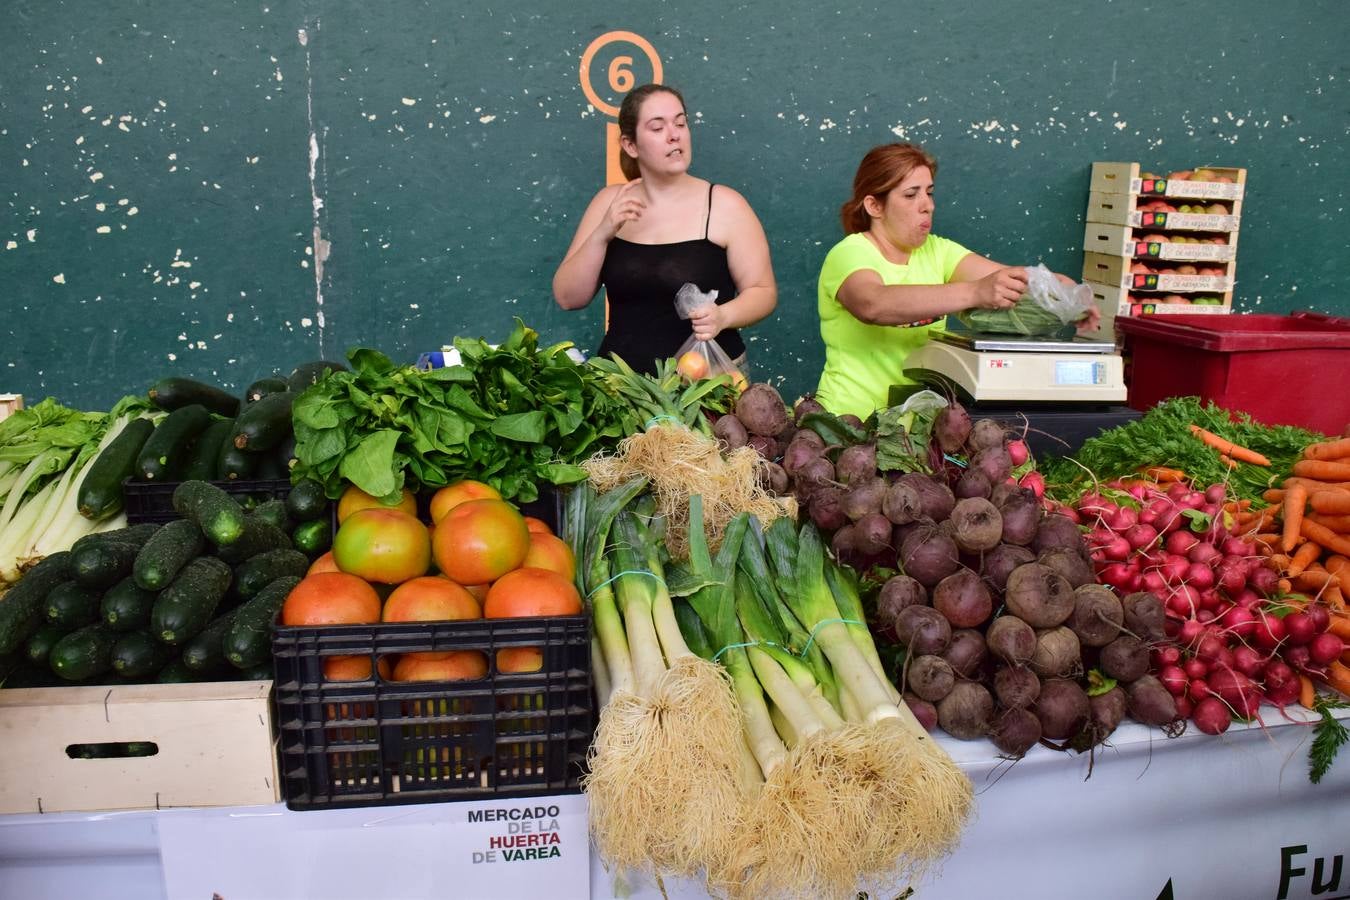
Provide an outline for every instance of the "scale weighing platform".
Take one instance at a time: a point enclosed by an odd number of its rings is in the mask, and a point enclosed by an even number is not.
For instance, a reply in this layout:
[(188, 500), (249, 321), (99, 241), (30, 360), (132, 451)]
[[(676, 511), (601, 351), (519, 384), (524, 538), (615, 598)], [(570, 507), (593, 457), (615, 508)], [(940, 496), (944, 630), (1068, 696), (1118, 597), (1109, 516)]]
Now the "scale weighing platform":
[(955, 391), (964, 402), (1104, 404), (1123, 403), (1126, 398), (1122, 361), (1112, 342), (1075, 337), (1065, 339), (950, 332), (936, 333), (928, 343), (911, 353), (906, 361), (905, 375), (919, 382)]

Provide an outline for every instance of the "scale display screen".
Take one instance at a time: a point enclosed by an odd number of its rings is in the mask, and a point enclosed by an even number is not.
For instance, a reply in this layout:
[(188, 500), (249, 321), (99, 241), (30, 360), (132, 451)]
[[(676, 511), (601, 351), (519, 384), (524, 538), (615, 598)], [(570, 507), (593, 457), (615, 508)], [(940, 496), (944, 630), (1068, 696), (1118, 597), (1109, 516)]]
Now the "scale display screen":
[(1085, 360), (1056, 360), (1054, 364), (1054, 385), (1090, 385), (1102, 383), (1103, 377), (1101, 363)]

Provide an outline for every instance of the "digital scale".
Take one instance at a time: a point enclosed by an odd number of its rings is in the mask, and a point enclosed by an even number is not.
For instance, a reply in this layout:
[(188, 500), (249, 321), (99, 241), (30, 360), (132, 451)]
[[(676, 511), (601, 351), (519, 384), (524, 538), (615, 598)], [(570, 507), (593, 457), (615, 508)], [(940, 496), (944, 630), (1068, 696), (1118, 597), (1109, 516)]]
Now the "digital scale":
[(933, 335), (931, 340), (910, 354), (903, 373), (916, 381), (955, 393), (965, 403), (1119, 404), (1126, 400), (1122, 361), (1113, 343), (1081, 337), (1050, 338), (949, 331)]

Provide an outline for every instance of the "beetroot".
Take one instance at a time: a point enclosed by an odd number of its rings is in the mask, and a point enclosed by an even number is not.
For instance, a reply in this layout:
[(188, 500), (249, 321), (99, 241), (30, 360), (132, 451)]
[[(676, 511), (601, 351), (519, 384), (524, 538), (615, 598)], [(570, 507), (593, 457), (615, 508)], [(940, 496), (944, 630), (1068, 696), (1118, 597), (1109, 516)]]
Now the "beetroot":
[(760, 483), (763, 487), (776, 495), (783, 496), (789, 492), (790, 486), (790, 480), (785, 470), (777, 463), (764, 459), (760, 463), (759, 474)]
[(995, 746), (1010, 758), (1020, 758), (1032, 747), (1038, 743), (1042, 736), (1042, 727), (1039, 719), (1027, 709), (1019, 708), (1006, 709), (995, 721), (990, 736)]
[(1178, 719), (1177, 701), (1156, 678), (1150, 675), (1144, 675), (1134, 681), (1126, 688), (1128, 699), (1128, 711), (1132, 718), (1146, 725), (1159, 726), (1169, 725)]
[(1127, 595), (1122, 601), (1125, 629), (1144, 641), (1151, 643), (1161, 642), (1164, 638), (1165, 609), (1160, 599), (1149, 592), (1138, 592)]
[(870, 513), (853, 524), (853, 539), (855, 551), (865, 556), (871, 556), (880, 554), (889, 548), (892, 531), (892, 523), (879, 513)]
[(951, 627), (947, 620), (932, 607), (915, 605), (907, 607), (900, 612), (895, 621), (895, 630), (900, 643), (910, 652), (916, 654), (941, 654), (951, 642)]
[(944, 578), (954, 573), (960, 566), (958, 550), (954, 541), (934, 526), (920, 526), (906, 538), (900, 550), (899, 563), (904, 572), (915, 578), (927, 587), (933, 587)]
[(926, 475), (918, 473), (908, 473), (898, 478), (897, 483), (907, 484), (915, 490), (920, 500), (922, 515), (935, 522), (940, 522), (948, 519), (956, 503), (952, 492), (945, 483), (941, 483)]
[(988, 498), (991, 492), (992, 486), (987, 476), (978, 469), (967, 469), (958, 480), (953, 490), (956, 497), (964, 499), (973, 497)]
[(850, 483), (850, 488), (842, 495), (841, 508), (850, 520), (856, 522), (869, 515), (881, 513), (882, 501), (888, 488), (883, 478), (873, 475), (856, 479)]
[(888, 486), (882, 501), (882, 512), (889, 520), (898, 525), (905, 525), (918, 519), (923, 514), (921, 498), (915, 488), (910, 484), (898, 481)]
[(1085, 585), (1097, 583), (1097, 578), (1094, 574), (1090, 562), (1076, 550), (1060, 547), (1044, 550), (1036, 557), (1036, 561), (1058, 573), (1075, 589)]
[(993, 700), (986, 688), (976, 682), (962, 681), (955, 684), (950, 693), (937, 704), (938, 718), (940, 727), (953, 737), (964, 740), (971, 740), (983, 737), (989, 732), (993, 715)]
[(1037, 674), (1043, 677), (1074, 676), (1082, 670), (1081, 648), (1079, 640), (1072, 630), (1064, 626), (1036, 631), (1036, 648), (1030, 661), (1030, 667)]
[(1032, 543), (1033, 548), (1038, 554), (1052, 547), (1065, 547), (1081, 553), (1083, 548), (1082, 535), (1078, 526), (1072, 520), (1061, 514), (1056, 513), (1044, 517), (1039, 524), (1036, 536)]
[(852, 524), (847, 524), (837, 529), (831, 538), (831, 549), (835, 556), (841, 560), (846, 561), (853, 559), (858, 555), (856, 542), (855, 529)]
[(921, 655), (910, 659), (905, 667), (902, 687), (906, 688), (922, 699), (935, 703), (941, 700), (950, 693), (956, 682), (955, 674), (952, 668), (943, 658), (933, 655)]
[(1035, 561), (1035, 555), (1026, 547), (1003, 543), (984, 555), (981, 572), (985, 580), (997, 591), (1001, 593), (1005, 590), (1008, 577), (1013, 570), (1024, 564)]
[(943, 656), (956, 674), (964, 678), (973, 678), (987, 657), (987, 648), (984, 636), (977, 629), (963, 628), (953, 631), (951, 642)]
[(1002, 526), (1002, 540), (1007, 543), (1025, 546), (1033, 542), (1042, 517), (1040, 506), (1034, 498), (1020, 492), (1009, 495), (998, 507)]
[[(823, 450), (823, 441), (816, 447), (816, 442), (808, 439), (803, 439), (802, 435), (811, 434), (815, 432), (803, 431), (789, 443), (783, 454), (782, 465), (787, 474), (795, 478), (807, 465), (820, 457)], [(815, 440), (820, 440), (818, 434)]]
[(834, 468), (828, 459), (818, 456), (811, 459), (793, 473), (785, 463), (784, 468), (796, 478), (799, 486), (804, 485), (813, 490), (817, 487), (834, 481)]
[(1075, 598), (1072, 589), (1067, 581), (1047, 567), (1036, 563), (1029, 563), (1015, 569), (1009, 576), (1004, 595), (1006, 605), (1012, 613), (1036, 628), (1054, 627), (1066, 621), (1075, 609)]
[(1010, 456), (1002, 446), (982, 449), (974, 455), (970, 462), (970, 466), (983, 472), (992, 484), (1006, 480), (1011, 474), (1012, 465)]
[(849, 520), (842, 507), (843, 491), (834, 485), (823, 485), (811, 493), (807, 507), (812, 520), (820, 531), (831, 532), (844, 526)]
[(713, 426), (713, 433), (726, 449), (736, 449), (747, 444), (749, 436), (744, 426), (736, 416), (732, 414), (720, 416)]
[(1122, 635), (1103, 647), (1100, 657), (1101, 668), (1108, 676), (1123, 682), (1131, 682), (1147, 674), (1149, 666), (1149, 656), (1147, 646), (1137, 638), (1130, 635)]
[(986, 632), (986, 642), (991, 653), (1011, 665), (1018, 666), (1023, 665), (1030, 661), (1036, 649), (1037, 643), (1035, 631), (1023, 620), (1013, 615), (1004, 614), (995, 619)]
[(1075, 610), (1069, 621), (1070, 627), (1084, 645), (1091, 647), (1104, 647), (1116, 638), (1120, 633), (1124, 617), (1121, 603), (1110, 589), (1098, 584), (1086, 584), (1075, 589)]
[(825, 408), (819, 402), (815, 400), (814, 396), (808, 394), (799, 399), (796, 403), (794, 409), (794, 420), (799, 426), (804, 416), (814, 413), (821, 413), (826, 412)]
[(1105, 740), (1119, 725), (1126, 713), (1127, 695), (1121, 687), (1117, 686), (1104, 693), (1089, 698), (1090, 710), (1090, 724), (1093, 729), (1095, 742), (1099, 743)]
[(1051, 679), (1042, 684), (1041, 691), (1032, 709), (1040, 721), (1044, 737), (1054, 740), (1065, 740), (1075, 737), (1089, 721), (1090, 705), (1086, 692), (1075, 682), (1064, 679)]
[(764, 383), (755, 383), (746, 388), (736, 400), (734, 411), (749, 433), (764, 436), (773, 436), (782, 431), (789, 421), (788, 412), (781, 396), (772, 386)]
[(762, 459), (771, 461), (779, 457), (779, 449), (776, 440), (772, 437), (757, 435), (750, 435), (746, 445), (757, 452)]
[(1018, 708), (1031, 706), (1036, 700), (1041, 690), (1041, 682), (1034, 672), (1023, 666), (1009, 666), (998, 670), (994, 677), (994, 688), (999, 704), (1006, 708)]
[(923, 585), (907, 575), (900, 574), (891, 577), (882, 586), (877, 596), (876, 609), (877, 620), (894, 634), (895, 622), (901, 611), (910, 606), (927, 604), (928, 600), (927, 592)]
[(840, 480), (846, 484), (851, 484), (875, 478), (877, 474), (875, 445), (869, 443), (848, 447), (841, 452), (835, 462), (836, 471)]
[(962, 450), (972, 430), (971, 420), (966, 410), (954, 400), (951, 404), (939, 411), (934, 421), (933, 433), (944, 453), (955, 453)]
[(936, 728), (938, 723), (937, 710), (935, 705), (908, 692), (903, 695), (904, 701), (920, 724), (926, 731), (931, 732)]
[(954, 525), (954, 538), (958, 547), (963, 551), (970, 553), (977, 553), (992, 549), (999, 544), (1002, 536), (1002, 519), (997, 508), (986, 499), (971, 496), (956, 503), (949, 519)]
[(969, 435), (966, 440), (967, 447), (970, 451), (975, 452), (991, 448), (1004, 448), (1006, 433), (1002, 425), (995, 420), (984, 418), (974, 422)]
[(975, 628), (987, 621), (993, 610), (992, 598), (988, 589), (977, 574), (968, 569), (962, 569), (945, 578), (934, 588), (932, 596), (933, 607), (958, 628)]

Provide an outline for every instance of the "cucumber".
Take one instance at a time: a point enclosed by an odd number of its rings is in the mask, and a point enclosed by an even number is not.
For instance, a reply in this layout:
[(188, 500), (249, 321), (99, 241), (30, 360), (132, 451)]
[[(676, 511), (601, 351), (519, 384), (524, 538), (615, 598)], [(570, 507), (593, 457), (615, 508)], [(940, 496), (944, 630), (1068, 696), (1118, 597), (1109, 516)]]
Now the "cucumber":
[(330, 521), (325, 519), (301, 523), (292, 531), (292, 540), (298, 550), (311, 555), (320, 555), (332, 547), (332, 530)]
[(46, 607), (44, 602), (48, 593), (59, 584), (69, 579), (71, 574), (70, 551), (60, 551), (46, 557), (23, 576), (18, 583), (0, 598), (0, 656), (5, 656), (17, 650), (45, 621)]
[(269, 659), (271, 652), (271, 635), (277, 617), (287, 596), (302, 579), (295, 576), (285, 576), (271, 582), (254, 597), (238, 609), (236, 616), (224, 639), (223, 648), (226, 657), (236, 668), (247, 669), (262, 664)]
[(144, 590), (153, 591), (161, 590), (169, 585), (188, 562), (201, 554), (205, 547), (205, 539), (200, 527), (190, 519), (178, 519), (165, 524), (145, 545), (135, 557), (132, 572), (136, 584)]
[(324, 517), (328, 514), (329, 502), (321, 483), (312, 479), (305, 478), (293, 484), (286, 498), (286, 508), (291, 517), (298, 522), (306, 522)]
[(233, 426), (233, 421), (229, 419), (218, 419), (210, 423), (199, 435), (189, 451), (182, 475), (184, 480), (210, 480), (215, 479), (222, 445), (229, 439)]
[(247, 600), (255, 596), (265, 587), (278, 578), (291, 575), (301, 577), (305, 575), (309, 566), (309, 561), (305, 554), (293, 549), (278, 549), (267, 551), (254, 556), (237, 566), (235, 572), (235, 583), (238, 594), (242, 599)]
[(248, 407), (236, 417), (232, 439), (236, 448), (260, 452), (276, 447), (292, 431), (291, 412), (296, 393), (289, 391), (267, 395)]
[(155, 428), (153, 421), (147, 418), (140, 418), (130, 421), (117, 436), (104, 448), (90, 465), (81, 483), (76, 497), (80, 515), (95, 521), (107, 518), (120, 511), (124, 504), (122, 483), (133, 474), (138, 456)]
[(181, 657), (187, 667), (196, 672), (208, 672), (229, 668), (223, 649), (224, 639), (239, 610), (233, 609), (217, 617), (185, 645)]
[(330, 372), (347, 371), (346, 367), (340, 363), (322, 360), (299, 364), (291, 373), (287, 380), (289, 390), (296, 393), (302, 392), (318, 382)]
[(97, 532), (86, 535), (77, 540), (71, 547), (72, 555), (77, 554), (87, 546), (109, 542), (128, 544), (138, 548), (143, 546), (149, 539), (161, 526), (155, 523), (143, 523), (137, 525), (125, 527), (104, 532)]
[(136, 460), (134, 474), (142, 480), (151, 481), (170, 481), (176, 478), (186, 463), (187, 450), (193, 440), (210, 424), (211, 416), (205, 407), (199, 404), (193, 404), (173, 410), (160, 422), (143, 446)]
[(133, 631), (119, 635), (112, 648), (110, 661), (113, 671), (124, 678), (143, 678), (156, 672), (169, 662), (173, 655), (173, 650), (157, 640), (146, 631)]
[(36, 632), (28, 639), (25, 648), (25, 656), (33, 665), (47, 666), (51, 648), (71, 630), (63, 626), (47, 623), (40, 626)]
[(244, 400), (245, 405), (253, 403), (270, 394), (288, 391), (289, 389), (286, 379), (276, 376), (262, 378), (252, 383), (245, 391)]
[(238, 540), (244, 531), (245, 513), (235, 501), (219, 487), (203, 481), (188, 481), (180, 484), (174, 491), (172, 498), (173, 509), (180, 515), (197, 523), (208, 540), (217, 546), (226, 546)]
[(212, 412), (231, 418), (237, 415), (240, 405), (239, 399), (216, 386), (182, 377), (167, 377), (153, 384), (148, 392), (149, 401), (157, 407), (167, 411), (174, 411), (190, 405), (200, 405)]
[(285, 501), (280, 499), (266, 499), (253, 509), (250, 515), (272, 524), (283, 531), (290, 531), (294, 524), (287, 513)]
[(216, 469), (216, 480), (226, 481), (245, 480), (253, 478), (261, 459), (259, 454), (235, 447), (231, 438), (227, 437), (221, 446)]
[(49, 663), (52, 671), (67, 681), (81, 681), (108, 672), (111, 668), (111, 656), (113, 647), (119, 635), (101, 623), (97, 623), (80, 628), (66, 635), (53, 646), (49, 655)]
[(71, 548), (74, 580), (82, 586), (99, 592), (131, 574), (133, 563), (140, 551), (134, 544), (109, 541), (84, 544), (80, 549)]
[(66, 632), (97, 622), (100, 617), (100, 594), (82, 586), (72, 579), (60, 583), (49, 592), (45, 600), (47, 622), (66, 628)]
[(101, 615), (103, 622), (115, 631), (125, 632), (148, 627), (150, 620), (150, 616), (156, 597), (156, 593), (142, 588), (136, 584), (134, 576), (128, 576), (104, 592), (101, 603)]
[(246, 519), (242, 535), (235, 543), (216, 549), (219, 558), (232, 565), (237, 565), (252, 557), (268, 551), (293, 548), (292, 542), (287, 534), (268, 522), (250, 515)]
[(232, 574), (228, 565), (212, 557), (198, 557), (187, 564), (169, 586), (159, 593), (151, 612), (150, 631), (165, 644), (178, 645), (190, 640), (208, 624), (231, 586)]

